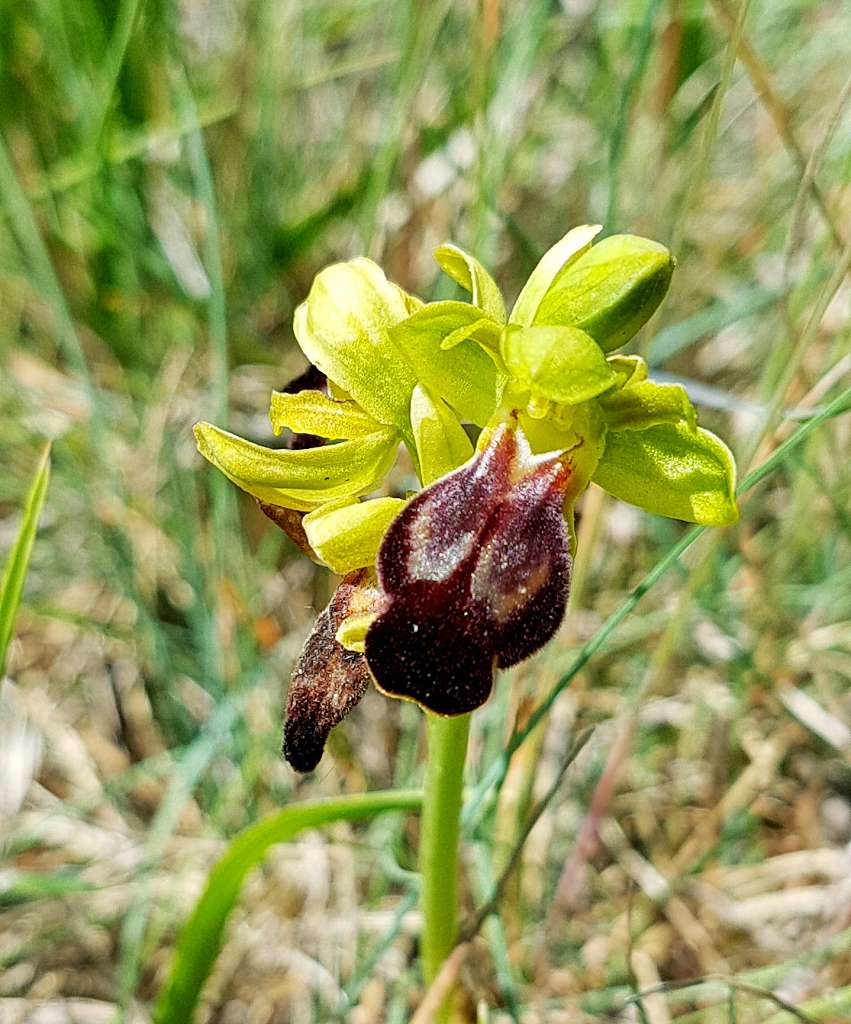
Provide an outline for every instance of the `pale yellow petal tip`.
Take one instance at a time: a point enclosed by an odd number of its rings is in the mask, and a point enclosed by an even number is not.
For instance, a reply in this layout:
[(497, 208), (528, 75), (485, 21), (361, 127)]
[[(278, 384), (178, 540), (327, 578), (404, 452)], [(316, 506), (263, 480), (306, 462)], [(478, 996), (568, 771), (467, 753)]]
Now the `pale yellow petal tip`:
[(215, 436), (217, 429), (210, 423), (206, 421), (200, 421), (194, 425), (193, 430), (198, 451), (203, 456), (210, 462), (215, 462), (213, 451), (213, 445), (212, 440)]
[(339, 644), (347, 650), (363, 654), (365, 650), (365, 639), (367, 631), (377, 615), (376, 613), (370, 613), (351, 616), (343, 621), (337, 631), (335, 638)]

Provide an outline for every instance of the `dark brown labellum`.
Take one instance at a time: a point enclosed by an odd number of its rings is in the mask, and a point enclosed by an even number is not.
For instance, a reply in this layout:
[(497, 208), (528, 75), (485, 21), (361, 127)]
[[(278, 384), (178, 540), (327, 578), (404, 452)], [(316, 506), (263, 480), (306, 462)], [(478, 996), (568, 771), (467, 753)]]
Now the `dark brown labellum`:
[(455, 715), (468, 712), (486, 702), (492, 688), (494, 667), (508, 667), (531, 655), (551, 638), (563, 619), (568, 595), (571, 563), (562, 506), (572, 467), (560, 456), (534, 457), (519, 429), (505, 424), (494, 432), (487, 445), (464, 466), (426, 488), (399, 515), (386, 534), (378, 558), (378, 576), (388, 602), (366, 634), (366, 658), (377, 685), (388, 695), (410, 699), (438, 714)]
[(301, 772), (311, 772), (320, 761), (326, 740), (332, 728), (344, 719), (360, 701), (369, 683), (370, 675), (364, 655), (346, 650), (336, 641), (336, 633), (344, 619), (376, 610), (383, 601), (371, 569), (360, 569), (344, 577), (328, 606), (318, 617), (300, 655), (293, 674), (287, 702), (283, 749), (283, 755), (295, 770)]

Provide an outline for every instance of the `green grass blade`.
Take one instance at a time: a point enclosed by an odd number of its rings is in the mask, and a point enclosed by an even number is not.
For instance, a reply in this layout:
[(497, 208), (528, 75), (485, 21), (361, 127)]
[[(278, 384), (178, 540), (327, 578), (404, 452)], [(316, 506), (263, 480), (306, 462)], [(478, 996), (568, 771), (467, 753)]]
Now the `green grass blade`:
[(96, 891), (98, 887), (72, 874), (60, 872), (45, 874), (12, 870), (0, 882), (0, 911), (44, 899), (58, 899), (73, 894)]
[(260, 863), (272, 845), (292, 840), (301, 831), (338, 821), (366, 819), (388, 811), (417, 810), (421, 802), (420, 791), (398, 790), (350, 795), (328, 800), (304, 803), (285, 808), (253, 825), (236, 836), (209, 874), (206, 886), (178, 939), (170, 973), (154, 1011), (154, 1024), (184, 1024), (192, 1019), (203, 985), (210, 973), (221, 947), (224, 926), (239, 896), (243, 882), (251, 869)]
[(734, 301), (719, 300), (685, 319), (662, 330), (652, 338), (647, 347), (647, 360), (652, 367), (660, 366), (668, 359), (707, 337), (718, 333), (724, 328), (763, 311), (784, 297), (785, 292), (770, 291), (759, 287), (754, 287), (742, 292)]
[(18, 535), (9, 555), (0, 584), (0, 678), (4, 675), (7, 649), (10, 641), (37, 529), (38, 521), (48, 487), (50, 471), (49, 455), (51, 447), (48, 443), (41, 457), (26, 501), (23, 520)]

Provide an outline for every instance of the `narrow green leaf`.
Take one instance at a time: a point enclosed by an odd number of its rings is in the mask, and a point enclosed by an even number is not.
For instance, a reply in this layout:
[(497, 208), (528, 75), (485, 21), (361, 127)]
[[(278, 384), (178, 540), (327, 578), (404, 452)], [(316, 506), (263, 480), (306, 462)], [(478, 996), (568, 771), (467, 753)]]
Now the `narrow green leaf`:
[(202, 455), (242, 489), (269, 504), (307, 511), (327, 502), (361, 495), (374, 488), (394, 462), (398, 445), (398, 435), (385, 430), (351, 440), (301, 450), (271, 449), (255, 444), (207, 423), (196, 424), (195, 431), (198, 448)]
[(541, 259), (526, 282), (513, 308), (509, 322), (524, 325), (532, 324), (542, 299), (552, 284), (556, 276), (568, 268), (589, 249), (594, 237), (602, 230), (602, 225), (582, 225), (571, 230), (562, 239), (549, 249)]
[(666, 360), (698, 342), (703, 338), (712, 336), (731, 324), (752, 316), (782, 299), (785, 293), (766, 290), (760, 287), (754, 287), (739, 294), (730, 301), (717, 301), (695, 314), (662, 330), (651, 340), (647, 350), (647, 357), (651, 366), (661, 366)]
[(731, 453), (719, 438), (702, 428), (693, 429), (683, 423), (661, 423), (642, 430), (612, 430), (607, 433), (605, 449), (593, 475), (594, 481), (620, 499), (657, 514), (690, 522), (713, 526), (727, 525), (736, 521), (738, 514), (735, 497), (735, 464)]
[(50, 473), (50, 447), (48, 443), (41, 456), (25, 503), (23, 518), (17, 537), (7, 559), (0, 585), (0, 678), (4, 675), (6, 656), (11, 637), (37, 529), (39, 518), (48, 488)]
[(490, 274), (478, 260), (454, 244), (446, 243), (435, 250), (434, 257), (444, 272), (466, 290), (471, 293), (473, 304), (483, 310), (490, 317), (501, 324), (505, 322), (506, 316), (504, 301), (501, 292)]
[(28, 872), (12, 870), (0, 880), (0, 909), (13, 907), (43, 899), (59, 899), (67, 895), (98, 890), (98, 886), (84, 880), (69, 872), (44, 873), (38, 872)]
[(210, 873), (204, 890), (178, 939), (169, 975), (154, 1009), (154, 1024), (188, 1024), (193, 1018), (203, 986), (221, 949), (224, 926), (237, 901), (246, 875), (263, 860), (271, 846), (291, 840), (302, 831), (339, 821), (364, 820), (389, 811), (417, 810), (421, 804), (421, 793), (401, 790), (348, 795), (325, 801), (308, 802), (285, 808), (243, 831), (232, 841)]

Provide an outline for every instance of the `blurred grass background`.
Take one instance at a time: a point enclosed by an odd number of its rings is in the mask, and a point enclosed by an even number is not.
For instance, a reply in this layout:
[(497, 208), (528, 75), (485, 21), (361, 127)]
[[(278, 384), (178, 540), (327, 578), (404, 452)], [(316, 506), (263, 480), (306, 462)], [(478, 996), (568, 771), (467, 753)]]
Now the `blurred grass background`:
[[(147, 1020), (178, 930), (224, 840), (268, 811), (304, 797), (417, 783), (423, 735), (418, 711), (372, 694), (332, 739), (319, 771), (302, 781), (279, 761), (280, 705), (291, 662), (334, 585), (195, 454), (190, 425), (201, 417), (268, 441), (267, 396), (305, 366), (291, 334), (291, 313), (325, 263), (368, 252), (402, 285), (428, 298), (452, 293), (430, 258), (435, 245), (450, 238), (480, 255), (512, 299), (540, 254), (572, 225), (592, 220), (671, 243), (679, 261), (669, 299), (633, 348), (689, 388), (705, 422), (728, 441), (745, 464), (758, 464), (795, 425), (851, 381), (847, 247), (851, 237), (851, 119), (844, 105), (851, 52), (851, 8), (847, 2), (680, 0), (376, 3), (372, 0), (182, 0), (0, 0), (0, 552), (8, 551), (43, 440), (53, 439), (53, 474), (0, 706), (0, 1022)], [(525, 843), (522, 864), (461, 970), (483, 1021), (851, 1021), (851, 426), (848, 415), (824, 425), (744, 502), (740, 525), (703, 540), (641, 603), (559, 700), (548, 722), (515, 757), (500, 798), (466, 843), (464, 901), (480, 904), (579, 730), (597, 728)], [(224, 1022), (407, 1021), (418, 1001), (413, 888), (415, 821), (390, 818), (367, 827), (338, 826), (278, 850), (251, 882), (205, 997), (203, 1020)], [(683, 532), (680, 524), (640, 514), (592, 491), (584, 499), (572, 613), (557, 643), (506, 680), (475, 720), (469, 779), (474, 783), (573, 655)]]

